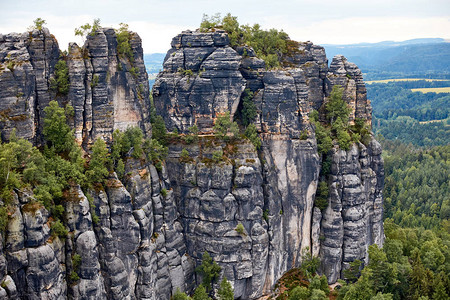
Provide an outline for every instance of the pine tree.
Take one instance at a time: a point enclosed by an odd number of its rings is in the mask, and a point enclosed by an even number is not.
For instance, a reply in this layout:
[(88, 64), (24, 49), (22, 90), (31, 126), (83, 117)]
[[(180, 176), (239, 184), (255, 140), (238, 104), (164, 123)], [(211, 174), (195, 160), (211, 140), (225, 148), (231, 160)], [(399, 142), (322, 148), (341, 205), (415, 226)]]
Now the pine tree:
[(234, 300), (234, 292), (232, 287), (230, 283), (226, 278), (225, 275), (220, 284), (220, 287), (218, 291), (218, 299), (221, 300)]

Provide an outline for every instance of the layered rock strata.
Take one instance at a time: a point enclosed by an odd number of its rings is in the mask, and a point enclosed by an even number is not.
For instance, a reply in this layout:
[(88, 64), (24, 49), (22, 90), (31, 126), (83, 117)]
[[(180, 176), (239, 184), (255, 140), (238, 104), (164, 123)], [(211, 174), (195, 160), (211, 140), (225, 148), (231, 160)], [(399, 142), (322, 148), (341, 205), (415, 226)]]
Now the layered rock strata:
[[(253, 99), (257, 112), (255, 123), (263, 140), (262, 148), (250, 157), (251, 164), (244, 164), (246, 172), (259, 174), (249, 178), (244, 190), (236, 180), (240, 178), (242, 163), (207, 166), (201, 162), (204, 154), (218, 149), (216, 145), (209, 149), (200, 142), (200, 146), (172, 145), (170, 153), (175, 160), (169, 160), (168, 168), (171, 174), (179, 174), (171, 178), (179, 203), (179, 210), (188, 242), (188, 254), (199, 260), (203, 251), (207, 251), (224, 267), (227, 278), (233, 282), (237, 297), (251, 299), (268, 293), (278, 278), (289, 269), (300, 265), (302, 249), (308, 248), (323, 261), (321, 269), (331, 284), (343, 276), (341, 272), (352, 260), (359, 259), (366, 262), (368, 245), (383, 243), (382, 217), (382, 204), (383, 170), (379, 144), (373, 138), (369, 145), (356, 144), (348, 151), (336, 149), (332, 159), (333, 170), (328, 183), (330, 191), (328, 208), (323, 211), (313, 206), (321, 165), (312, 126), (308, 117), (311, 110), (320, 108), (335, 85), (344, 87), (344, 98), (351, 108), (350, 123), (359, 118), (371, 125), (371, 110), (360, 70), (341, 56), (336, 56), (328, 68), (324, 49), (309, 42), (298, 44), (299, 49), (293, 56), (282, 58), (289, 63), (289, 68), (278, 70), (265, 70), (265, 62), (255, 57), (253, 49), (246, 47), (231, 48), (222, 38), (223, 32), (205, 33), (186, 31), (174, 38), (164, 62), (164, 69), (156, 80), (153, 92), (154, 102), (169, 129), (188, 134), (190, 126), (196, 125), (204, 133), (210, 133), (216, 116), (228, 111), (238, 120), (245, 88), (255, 93)], [(177, 160), (183, 147), (188, 148), (193, 160), (190, 164), (182, 164)], [(236, 238), (235, 229), (238, 223), (243, 223), (247, 236)], [(262, 239), (269, 251), (255, 252), (248, 244), (261, 246)], [(231, 255), (223, 244), (225, 240), (234, 250)], [(308, 138), (299, 139), (303, 132), (308, 132)], [(245, 192), (251, 198), (239, 196)], [(238, 149), (243, 155), (249, 151)], [(241, 211), (247, 211), (243, 220)], [(236, 239), (228, 242), (228, 236)]]
[[(169, 157), (159, 172), (152, 164), (129, 158), (125, 166), (126, 179), (121, 181), (112, 173), (103, 188), (84, 192), (76, 184), (66, 193), (64, 223), (70, 234), (65, 240), (50, 236), (49, 222), (51, 215), (45, 208), (34, 203), (31, 190), (16, 191), (0, 257), (0, 296), (12, 299), (167, 299), (177, 290), (192, 292), (201, 279), (195, 272), (204, 251), (208, 251), (234, 286), (236, 299), (253, 299), (269, 294), (275, 283), (286, 271), (301, 264), (301, 253), (307, 248), (322, 259), (321, 271), (331, 283), (342, 277), (342, 272), (354, 258), (367, 262), (367, 248), (372, 243), (383, 244), (382, 211), (383, 166), (380, 145), (373, 138), (367, 145), (355, 144), (346, 152), (335, 147), (332, 154), (332, 169), (328, 184), (330, 191), (328, 207), (322, 211), (313, 205), (321, 167), (313, 126), (307, 117), (311, 110), (320, 108), (336, 83), (344, 87), (344, 98), (352, 109), (349, 122), (361, 117), (370, 125), (371, 110), (359, 69), (341, 56), (335, 57), (329, 68), (323, 47), (309, 43), (298, 43), (298, 52), (282, 59), (289, 63), (289, 68), (266, 71), (264, 62), (248, 47), (231, 48), (226, 32), (218, 30), (212, 33), (186, 31), (175, 37), (154, 86), (153, 97), (157, 112), (162, 115), (168, 128), (187, 135), (190, 126), (197, 125), (201, 133), (198, 141), (188, 144), (179, 139), (169, 145)], [(46, 105), (55, 98), (62, 105), (69, 103), (75, 108), (72, 124), (77, 140), (85, 146), (98, 137), (109, 140), (113, 130), (138, 125), (151, 138), (149, 93), (140, 40), (137, 34), (131, 33), (130, 44), (134, 54), (133, 60), (118, 54), (114, 29), (102, 29), (88, 37), (84, 48), (70, 43), (68, 54), (62, 56), (68, 66), (69, 92), (63, 96), (50, 88), (56, 64), (61, 58), (56, 40), (47, 29), (23, 34), (0, 35), (0, 124), (3, 139), (7, 139), (15, 127), (17, 136), (39, 144), (42, 139), (42, 121)], [(255, 124), (262, 139), (262, 147), (257, 150), (247, 139), (225, 142), (210, 135), (217, 116), (227, 111), (238, 120), (246, 88), (252, 91), (257, 113)], [(222, 160), (212, 159), (216, 152), (224, 151)], [(189, 160), (180, 156), (184, 147), (189, 152)], [(99, 218), (94, 222), (93, 209)], [(241, 223), (244, 230), (236, 230)]]
[[(143, 53), (139, 36), (132, 32), (130, 42), (134, 57), (133, 61), (118, 54), (117, 49), (117, 41), (114, 29), (103, 29), (87, 36), (86, 45), (82, 48), (71, 42), (67, 54), (61, 54), (55, 37), (45, 28), (21, 34), (0, 35), (0, 127), (3, 139), (8, 139), (12, 129), (15, 128), (17, 137), (39, 143), (42, 133), (42, 123), (45, 108), (51, 100), (56, 100), (62, 105), (70, 104), (74, 107), (73, 126), (77, 141), (92, 141), (99, 137), (109, 139), (114, 129), (124, 130), (129, 126), (143, 126), (149, 135), (151, 129), (148, 120), (149, 95), (148, 78), (143, 61)], [(55, 66), (59, 59), (65, 60), (68, 68), (69, 92), (64, 96), (51, 88), (51, 82), (55, 77)]]

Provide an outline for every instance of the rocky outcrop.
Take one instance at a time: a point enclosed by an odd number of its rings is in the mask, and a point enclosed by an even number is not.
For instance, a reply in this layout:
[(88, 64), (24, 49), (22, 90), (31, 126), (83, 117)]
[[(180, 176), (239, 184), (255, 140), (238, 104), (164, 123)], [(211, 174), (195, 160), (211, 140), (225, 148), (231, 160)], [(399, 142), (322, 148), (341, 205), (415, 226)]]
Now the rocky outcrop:
[[(338, 150), (333, 152), (332, 161), (332, 168), (328, 184), (330, 188), (329, 206), (322, 212), (321, 229), (321, 241), (316, 242), (316, 247), (320, 249), (321, 265), (323, 272), (331, 283), (344, 276), (342, 271), (349, 267), (349, 263), (357, 259), (363, 262), (368, 263), (368, 246), (372, 244), (382, 245), (384, 240), (382, 221), (382, 195), (384, 172), (381, 157), (381, 147), (377, 141), (373, 139), (367, 147), (362, 144), (354, 144), (349, 151)], [(319, 226), (319, 218), (314, 223)]]
[[(154, 86), (153, 95), (155, 104), (170, 129), (183, 133), (189, 133), (189, 127), (195, 124), (204, 133), (209, 133), (218, 114), (229, 111), (234, 119), (238, 120), (245, 88), (254, 92), (253, 100), (257, 113), (255, 123), (263, 140), (262, 146), (257, 155), (240, 145), (238, 153), (252, 163), (238, 162), (236, 155), (227, 157), (236, 163), (202, 164), (202, 156), (218, 149), (218, 145), (205, 146), (204, 141), (194, 146), (179, 144), (171, 146), (168, 167), (179, 204), (178, 209), (188, 243), (187, 253), (198, 260), (203, 251), (207, 250), (224, 269), (224, 273), (234, 286), (237, 298), (252, 299), (268, 293), (278, 279), (288, 270), (301, 264), (301, 250), (307, 248), (322, 259), (322, 271), (331, 283), (342, 277), (341, 271), (353, 260), (360, 259), (367, 262), (367, 248), (372, 243), (383, 244), (381, 203), (382, 199), (383, 173), (379, 144), (373, 139), (368, 146), (361, 144), (355, 145), (348, 151), (336, 149), (332, 162), (333, 172), (328, 183), (330, 191), (328, 208), (323, 211), (313, 206), (321, 164), (318, 154), (314, 132), (308, 116), (312, 109), (320, 109), (334, 85), (344, 86), (344, 98), (352, 110), (349, 121), (360, 118), (371, 124), (371, 110), (360, 70), (341, 56), (335, 57), (329, 69), (324, 49), (311, 43), (298, 43), (298, 51), (282, 60), (290, 67), (280, 70), (265, 70), (264, 61), (256, 58), (252, 49), (247, 47), (232, 48), (225, 42), (216, 43), (215, 39), (223, 32), (205, 33), (186, 31), (174, 38), (164, 63), (164, 70), (159, 74)], [(189, 163), (179, 163), (178, 158), (183, 147), (189, 150), (193, 160)], [(245, 234), (240, 237), (234, 230), (239, 222), (244, 225)], [(238, 181), (243, 170), (247, 173), (244, 187)], [(261, 249), (268, 247), (267, 251), (256, 251), (249, 245), (256, 245)], [(232, 245), (234, 250), (231, 258), (226, 245)]]
[[(201, 279), (195, 271), (205, 250), (210, 253), (234, 288), (236, 299), (254, 299), (269, 294), (275, 283), (286, 271), (301, 264), (302, 252), (307, 249), (322, 259), (321, 271), (331, 283), (342, 277), (342, 272), (355, 258), (367, 262), (367, 248), (372, 243), (383, 244), (382, 209), (383, 165), (380, 146), (373, 138), (367, 145), (355, 144), (347, 152), (335, 146), (332, 156), (332, 166), (328, 181), (330, 193), (328, 207), (321, 211), (314, 203), (321, 167), (314, 130), (308, 116), (311, 111), (321, 107), (335, 84), (344, 86), (344, 98), (352, 109), (350, 121), (360, 118), (371, 124), (371, 110), (359, 69), (341, 56), (334, 57), (330, 67), (323, 48), (309, 42), (296, 44), (297, 51), (281, 59), (287, 68), (266, 71), (264, 62), (248, 47), (231, 48), (227, 34), (219, 30), (207, 33), (185, 31), (174, 38), (154, 86), (153, 97), (157, 112), (162, 115), (168, 129), (187, 135), (191, 126), (198, 125), (200, 138), (189, 144), (180, 138), (173, 138), (169, 148), (169, 156), (162, 168), (128, 157), (125, 164), (125, 177), (121, 180), (112, 173), (104, 186), (84, 192), (74, 183), (65, 196), (63, 222), (69, 233), (65, 240), (51, 234), (52, 214), (34, 200), (30, 190), (15, 191), (7, 229), (3, 236), (5, 246), (0, 249), (0, 296), (12, 299), (168, 299), (177, 290), (192, 292)], [(117, 39), (113, 29), (103, 28), (88, 36), (84, 48), (70, 43), (68, 53), (60, 56), (56, 39), (45, 29), (23, 34), (0, 35), (0, 128), (6, 141), (15, 127), (17, 135), (38, 144), (42, 141), (42, 121), (46, 104), (55, 99), (62, 105), (69, 103), (74, 107), (74, 114), (70, 121), (77, 140), (86, 148), (98, 136), (108, 140), (115, 129), (123, 130), (130, 126), (139, 126), (150, 139), (151, 133), (148, 81), (142, 59), (141, 41), (137, 34), (130, 33), (130, 43), (134, 56), (131, 60), (117, 52)], [(256, 109), (255, 124), (262, 140), (262, 147), (258, 150), (246, 139), (222, 141), (210, 134), (217, 116), (226, 112), (239, 120), (246, 88), (251, 91)], [(69, 91), (64, 95), (50, 88), (56, 65), (61, 58), (66, 61), (69, 79)], [(183, 149), (188, 150), (189, 158), (180, 156)], [(217, 151), (224, 154), (218, 161)]]
[[(88, 142), (100, 137), (109, 139), (114, 129), (124, 130), (129, 126), (141, 126), (150, 135), (151, 129), (148, 119), (149, 100), (148, 77), (144, 67), (141, 40), (137, 34), (131, 33), (130, 43), (134, 56), (133, 62), (117, 53), (117, 41), (114, 29), (102, 29), (87, 37), (86, 45), (82, 48), (74, 43), (70, 43), (67, 55), (61, 54), (55, 37), (45, 28), (21, 34), (0, 35), (0, 127), (3, 139), (8, 139), (12, 129), (15, 128), (17, 137), (39, 142), (42, 135), (42, 120), (44, 116), (44, 109), (51, 100), (56, 100), (62, 105), (70, 104), (74, 107), (73, 126), (77, 140)], [(55, 66), (59, 59), (64, 59), (68, 67), (69, 91), (66, 96), (51, 89), (51, 81), (55, 76)]]

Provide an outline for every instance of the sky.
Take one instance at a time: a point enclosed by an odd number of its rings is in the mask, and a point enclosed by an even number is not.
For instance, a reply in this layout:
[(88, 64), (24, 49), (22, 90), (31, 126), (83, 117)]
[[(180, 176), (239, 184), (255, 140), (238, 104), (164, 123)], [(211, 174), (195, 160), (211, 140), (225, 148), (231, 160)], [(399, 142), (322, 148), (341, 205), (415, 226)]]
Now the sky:
[(224, 0), (220, 1), (206, 0), (149, 0), (145, 1), (131, 0), (43, 0), (39, 1), (27, 0), (0, 0), (0, 33), (25, 32), (35, 19), (39, 17), (45, 20), (51, 33), (55, 35), (61, 49), (67, 49), (69, 41), (81, 44), (81, 38), (74, 35), (74, 29), (86, 23), (92, 23), (93, 19), (100, 18), (102, 27), (118, 27), (121, 22), (129, 24), (129, 29), (136, 32), (142, 37), (144, 53), (165, 53), (170, 47), (170, 40), (183, 30), (198, 28), (204, 14), (213, 15), (219, 12), (223, 15), (230, 13), (238, 18), (239, 24), (251, 24), (258, 23), (265, 29), (275, 28), (282, 29), (293, 39), (299, 41), (310, 41), (316, 44), (343, 44), (388, 41), (401, 41), (416, 38), (442, 38), (450, 40), (450, 0), (287, 0)]

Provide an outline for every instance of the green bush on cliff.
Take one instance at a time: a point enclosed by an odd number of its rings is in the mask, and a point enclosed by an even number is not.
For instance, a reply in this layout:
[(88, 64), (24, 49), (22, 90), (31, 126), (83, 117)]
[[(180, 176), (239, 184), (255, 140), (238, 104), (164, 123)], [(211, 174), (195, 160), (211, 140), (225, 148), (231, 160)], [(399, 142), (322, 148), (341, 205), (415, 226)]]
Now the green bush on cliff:
[(75, 29), (75, 34), (76, 36), (80, 36), (84, 39), (87, 35), (93, 36), (100, 27), (100, 19), (98, 18), (96, 19), (94, 19), (92, 24), (87, 23)]
[(118, 30), (114, 30), (116, 31), (117, 43), (117, 51), (119, 55), (119, 57), (124, 58), (128, 58), (131, 63), (134, 63), (134, 54), (130, 44), (131, 36), (130, 32), (129, 31), (129, 25), (124, 23), (120, 23), (119, 26), (120, 26)]
[(67, 64), (65, 60), (63, 59), (59, 59), (55, 66), (55, 77), (50, 79), (50, 89), (59, 93), (62, 94), (66, 95), (69, 91), (69, 77)]
[(225, 140), (228, 140), (232, 138), (237, 138), (239, 134), (239, 128), (236, 122), (232, 121), (230, 116), (230, 112), (226, 112), (222, 114), (218, 114), (214, 124), (214, 133), (217, 138)]
[(200, 30), (203, 32), (211, 31), (217, 28), (223, 29), (228, 33), (230, 41), (230, 45), (235, 48), (239, 46), (247, 45), (253, 48), (257, 56), (265, 61), (267, 70), (268, 69), (279, 67), (282, 65), (281, 59), (283, 55), (291, 55), (295, 48), (290, 46), (291, 41), (286, 33), (275, 29), (263, 30), (259, 24), (249, 25), (239, 25), (237, 18), (228, 13), (225, 17), (221, 18), (221, 14), (216, 14), (210, 17), (205, 14), (200, 25)]
[(107, 167), (107, 163), (109, 159), (108, 154), (108, 150), (106, 144), (104, 140), (99, 137), (95, 142), (92, 148), (92, 152), (89, 164), (88, 170), (86, 171), (86, 175), (88, 182), (93, 183), (104, 183), (109, 173)]
[(255, 125), (254, 124), (250, 124), (246, 129), (245, 134), (246, 137), (250, 140), (257, 150), (259, 150), (262, 144), (261, 138), (259, 136)]
[(242, 109), (240, 113), (241, 113), (242, 123), (244, 126), (248, 126), (250, 124), (254, 121), (257, 115), (257, 111), (256, 106), (253, 100), (253, 92), (249, 89), (245, 89), (243, 93), (242, 102)]
[(36, 29), (40, 31), (43, 29), (43, 25), (46, 24), (46, 21), (43, 19), (39, 17), (37, 18), (33, 21), (33, 23), (34, 25), (29, 27), (29, 30), (33, 30)]
[(213, 260), (207, 251), (205, 251), (202, 257), (202, 263), (196, 268), (196, 272), (200, 274), (202, 278), (202, 283), (205, 288), (209, 291), (212, 289), (213, 285), (218, 279), (221, 271), (221, 267)]

